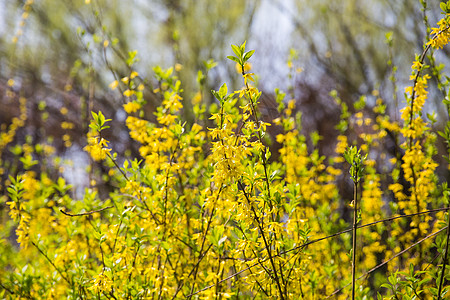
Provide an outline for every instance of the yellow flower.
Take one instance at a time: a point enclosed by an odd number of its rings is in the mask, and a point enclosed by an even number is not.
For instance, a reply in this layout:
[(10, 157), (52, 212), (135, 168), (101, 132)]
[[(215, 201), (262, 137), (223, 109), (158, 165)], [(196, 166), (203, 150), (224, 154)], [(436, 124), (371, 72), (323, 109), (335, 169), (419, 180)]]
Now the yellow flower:
[(203, 128), (203, 127), (196, 123), (194, 123), (191, 129), (192, 132), (196, 133), (200, 132)]
[(118, 86), (119, 82), (116, 80), (112, 82), (109, 86), (112, 90), (115, 90)]
[(134, 101), (127, 103), (123, 105), (124, 110), (129, 114), (138, 111), (141, 107), (142, 106)]
[(347, 142), (347, 137), (342, 135), (341, 135), (337, 137), (338, 141), (338, 144), (336, 146), (335, 152), (339, 154), (343, 154), (345, 151), (348, 145)]
[(124, 91), (123, 94), (123, 95), (127, 97), (131, 97), (135, 92), (132, 90), (128, 89)]
[[(244, 65), (244, 73), (245, 73), (251, 70), (252, 66), (251, 63), (247, 62)], [(236, 72), (241, 74), (242, 72), (242, 68), (240, 64), (238, 63), (237, 62), (235, 66)]]
[(175, 71), (179, 72), (183, 67), (184, 66), (178, 63), (176, 63), (175, 66)]
[(96, 137), (91, 137), (89, 138), (88, 139), (88, 145), (84, 147), (84, 150), (90, 153), (92, 158), (96, 161), (100, 161), (105, 159), (112, 149), (108, 148), (108, 144), (110, 142), (102, 138)]
[(413, 62), (412, 69), (415, 70), (419, 70), (422, 68), (423, 64), (420, 62), (416, 60), (416, 61)]
[(104, 273), (100, 273), (94, 280), (94, 282), (93, 284), (89, 289), (93, 290), (97, 295), (97, 293), (108, 292), (111, 288), (113, 283)]
[(65, 122), (64, 120), (61, 124), (61, 128), (66, 130), (68, 129), (72, 129), (74, 128), (74, 124), (70, 122)]
[(134, 71), (132, 71), (130, 75), (130, 79), (133, 79), (139, 75), (138, 72)]
[(194, 96), (191, 101), (193, 105), (195, 105), (199, 104), (202, 100), (202, 96), (200, 92), (197, 92)]
[(177, 118), (177, 116), (175, 115), (168, 114), (164, 114), (164, 115), (157, 118), (158, 122), (163, 125), (167, 125), (175, 123), (174, 122)]

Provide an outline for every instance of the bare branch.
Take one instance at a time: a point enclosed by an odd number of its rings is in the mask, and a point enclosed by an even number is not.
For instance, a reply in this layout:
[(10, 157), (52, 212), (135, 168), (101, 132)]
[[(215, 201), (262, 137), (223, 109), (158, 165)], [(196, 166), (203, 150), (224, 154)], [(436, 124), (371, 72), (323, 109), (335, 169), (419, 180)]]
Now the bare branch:
[[(411, 214), (392, 217), (385, 219), (373, 222), (359, 226), (358, 228), (368, 227), (382, 222), (388, 222), (400, 218), (410, 217), (418, 215), (431, 213), (436, 212), (449, 210), (450, 208), (450, 207), (439, 208)], [(309, 241), (301, 245), (280, 253), (272, 256), (275, 257), (280, 256), (296, 250), (300, 251), (301, 250), (309, 245), (331, 238), (341, 235), (341, 234), (350, 232), (354, 229), (352, 228), (324, 237)], [(411, 248), (425, 240), (437, 234), (443, 230), (448, 227), (444, 227), (444, 228), (436, 232), (431, 235), (424, 238), (408, 248), (399, 253), (395, 256), (381, 264), (370, 270), (366, 273), (358, 278), (358, 280), (363, 277), (369, 274), (378, 268), (387, 263), (391, 260), (407, 251)], [(269, 260), (269, 258), (265, 258), (251, 265), (246, 268), (227, 277), (216, 283), (219, 284), (235, 277), (252, 268)], [(187, 298), (191, 297), (215, 286), (217, 284), (213, 284), (206, 287), (202, 289), (188, 295)], [(341, 290), (346, 287), (345, 285)]]
[(83, 213), (75, 214), (71, 214), (67, 212), (62, 209), (60, 209), (61, 213), (63, 213), (63, 214), (71, 217), (82, 216), (90, 215), (96, 213), (103, 211), (107, 209), (113, 208), (115, 206), (110, 206), (96, 210)]
[[(424, 241), (436, 235), (446, 229), (447, 229), (447, 226), (425, 237), (407, 248), (401, 251), (389, 259), (378, 265), (374, 267), (356, 279), (359, 280), (368, 275), (374, 271), (385, 265), (399, 256), (403, 254)], [(348, 283), (348, 284), (336, 290), (325, 299), (327, 299), (335, 295), (351, 284), (352, 283)]]

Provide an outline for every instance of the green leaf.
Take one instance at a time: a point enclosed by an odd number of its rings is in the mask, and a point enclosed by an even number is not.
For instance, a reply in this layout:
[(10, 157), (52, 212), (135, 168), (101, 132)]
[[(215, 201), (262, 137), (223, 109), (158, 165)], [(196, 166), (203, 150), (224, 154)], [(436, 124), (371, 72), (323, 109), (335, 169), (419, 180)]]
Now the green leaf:
[(364, 95), (360, 97), (358, 101), (354, 102), (354, 107), (356, 110), (360, 110), (364, 108), (366, 104), (366, 95), (365, 97)]
[(214, 90), (211, 90), (211, 92), (214, 96), (215, 98), (221, 102), (222, 102), (222, 100), (218, 92)]
[(246, 45), (246, 41), (244, 41), (243, 44), (241, 44), (239, 48), (240, 48), (241, 55), (242, 54), (243, 54), (245, 50)]
[(231, 45), (232, 49), (236, 56), (236, 57), (240, 58), (242, 57), (242, 53), (240, 49), (241, 48), (235, 45)]
[(197, 74), (197, 83), (198, 81), (199, 85), (203, 85), (205, 81), (206, 77), (205, 76), (201, 70), (199, 70)]
[(99, 122), (97, 122), (101, 125), (103, 125), (105, 121), (105, 118), (101, 111), (99, 111), (98, 114), (98, 118)]
[(315, 132), (312, 132), (310, 136), (313, 144), (314, 146), (318, 146), (317, 145), (320, 140), (322, 140), (322, 136), (319, 135), (317, 131), (313, 131)]
[(92, 37), (95, 44), (96, 43), (100, 43), (102, 40), (102, 38), (98, 35), (94, 33)]
[(213, 59), (208, 59), (210, 60), (206, 61), (203, 62), (205, 67), (207, 70), (208, 71), (212, 69), (213, 68), (218, 65), (216, 61), (215, 63)]
[(276, 171), (273, 171), (269, 178), (271, 179), (269, 180), (273, 180), (274, 179), (277, 174), (278, 176), (279, 170), (274, 170)]
[[(265, 158), (267, 162), (271, 157), (271, 153), (269, 149), (268, 148), (265, 154)], [(265, 134), (265, 132), (261, 132), (264, 134)]]
[(128, 53), (128, 57), (126, 61), (126, 64), (129, 66), (133, 65), (136, 61), (137, 62), (136, 56), (137, 54), (137, 50), (133, 50), (135, 51), (129, 51)]
[(93, 111), (91, 111), (92, 116), (94, 120), (98, 123), (98, 114)]
[(227, 56), (227, 58), (240, 64), (240, 60), (237, 58), (233, 56)]
[(427, 117), (430, 121), (433, 124), (437, 122), (436, 115), (437, 114), (433, 111), (430, 115), (430, 113), (427, 113)]
[(252, 50), (250, 51), (246, 53), (245, 53), (243, 61), (245, 62), (254, 54), (255, 50)]
[(93, 130), (98, 131), (98, 127), (97, 124), (93, 123), (89, 124), (89, 127)]
[(222, 243), (224, 243), (228, 237), (226, 236), (222, 237), (221, 239), (219, 239), (218, 243), (219, 247)]
[(228, 91), (226, 83), (225, 83), (220, 87), (219, 92), (219, 94), (222, 99), (225, 98), (228, 92)]

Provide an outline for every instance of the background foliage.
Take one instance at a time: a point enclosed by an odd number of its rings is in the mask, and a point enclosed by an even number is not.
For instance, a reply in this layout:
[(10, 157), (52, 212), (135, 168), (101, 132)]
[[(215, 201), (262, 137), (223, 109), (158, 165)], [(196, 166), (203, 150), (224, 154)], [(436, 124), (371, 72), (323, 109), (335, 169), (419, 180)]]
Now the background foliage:
[(338, 4), (327, 1), (136, 1), (131, 4), (121, 1), (26, 1), (0, 2), (0, 104), (0, 245), (0, 294), (3, 298), (170, 299), (180, 298), (317, 299), (329, 298), (440, 299), (448, 294), (448, 213), (448, 145), (450, 140), (447, 66), (449, 29), (447, 4), (422, 1), (345, 0)]

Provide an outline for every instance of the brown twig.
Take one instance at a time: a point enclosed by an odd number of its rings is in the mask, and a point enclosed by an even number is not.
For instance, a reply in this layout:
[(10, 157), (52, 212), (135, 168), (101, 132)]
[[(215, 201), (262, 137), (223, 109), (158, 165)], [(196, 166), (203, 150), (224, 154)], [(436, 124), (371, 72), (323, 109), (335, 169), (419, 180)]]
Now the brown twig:
[(440, 278), (439, 286), (438, 291), (438, 296), (437, 300), (439, 300), (441, 299), (441, 295), (442, 289), (445, 273), (448, 255), (449, 246), (450, 230), (450, 216), (448, 216), (447, 234), (446, 239), (445, 253), (443, 262), (442, 271)]
[[(313, 240), (312, 240), (301, 245), (280, 253), (273, 256), (276, 257), (298, 250), (301, 250), (306, 247), (310, 245), (324, 240), (338, 236), (345, 233), (352, 232), (353, 228), (348, 229), (331, 235)], [(434, 209), (416, 213), (411, 214), (392, 217), (385, 219), (373, 222), (359, 226), (358, 228), (362, 228), (371, 226), (380, 223), (384, 222), (388, 222), (400, 218), (409, 217), (424, 214), (442, 211), (449, 210), (450, 207), (446, 207), (444, 208)], [(225, 278), (218, 282), (218, 284), (233, 278), (254, 267), (263, 263), (269, 259), (265, 258), (253, 264), (248, 267), (237, 272)], [(202, 289), (188, 295), (187, 298), (191, 297), (215, 286), (215, 284), (206, 287)], [(371, 272), (376, 269), (373, 269), (358, 278), (358, 280)], [(442, 231), (445, 227), (444, 228), (432, 235), (434, 235)], [(382, 264), (385, 264), (391, 260), (389, 260)], [(397, 256), (403, 253), (404, 252), (400, 252)], [(404, 250), (405, 251), (409, 250), (409, 248)], [(381, 267), (380, 265), (375, 268)], [(425, 238), (432, 237), (429, 236)], [(391, 259), (395, 258), (395, 256), (392, 258)], [(417, 242), (420, 243), (421, 241)]]
[(0, 282), (0, 287), (4, 289), (6, 291), (12, 295), (16, 294), (15, 293), (14, 291), (8, 288)]
[(37, 244), (32, 241), (31, 243), (46, 259), (53, 267), (61, 276), (69, 285), (73, 285), (72, 284), (70, 281), (62, 272), (45, 253), (41, 250)]
[(72, 214), (67, 212), (62, 209), (60, 209), (61, 213), (63, 213), (63, 214), (71, 217), (82, 216), (91, 215), (95, 213), (101, 212), (108, 209), (115, 207), (113, 206), (110, 206), (96, 210), (91, 211), (83, 213), (76, 214)]
[(358, 212), (358, 200), (357, 195), (358, 185), (359, 181), (357, 179), (354, 183), (354, 214), (353, 218), (352, 239), (352, 300), (354, 300), (356, 295), (356, 254), (357, 238), (357, 234)]
[[(417, 84), (419, 76), (420, 76), (422, 69), (423, 68), (419, 68), (416, 73), (414, 78), (412, 91), (410, 109), (411, 107), (410, 118), (408, 126), (411, 128), (414, 117), (414, 105), (416, 94), (415, 88)], [(426, 54), (431, 47), (431, 43), (430, 45), (429, 43), (423, 51), (419, 59), (419, 63), (422, 65), (426, 57)], [(433, 40), (437, 38), (441, 33), (449, 29), (450, 27), (450, 26), (448, 26), (443, 30), (439, 31), (432, 39)], [(412, 136), (410, 136), (409, 139), (409, 149), (410, 147), (411, 149), (413, 140)]]

